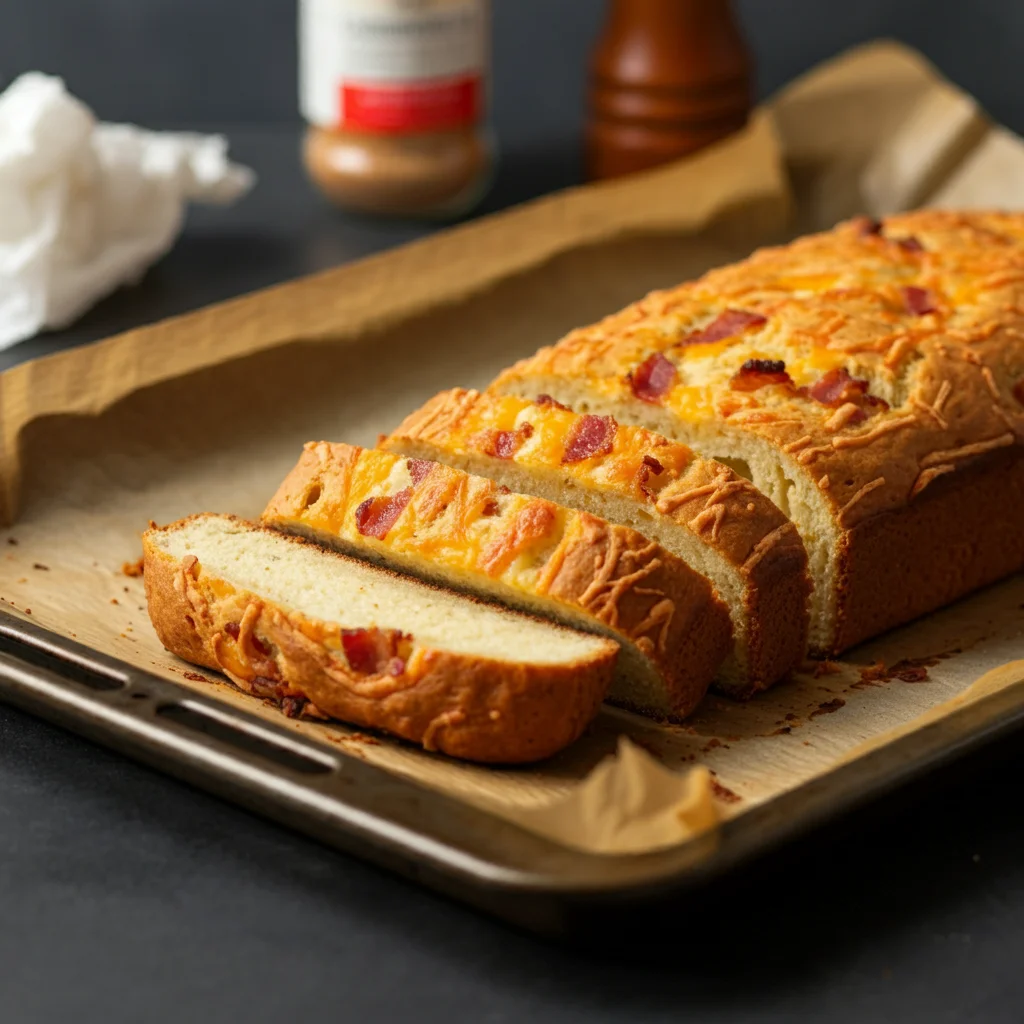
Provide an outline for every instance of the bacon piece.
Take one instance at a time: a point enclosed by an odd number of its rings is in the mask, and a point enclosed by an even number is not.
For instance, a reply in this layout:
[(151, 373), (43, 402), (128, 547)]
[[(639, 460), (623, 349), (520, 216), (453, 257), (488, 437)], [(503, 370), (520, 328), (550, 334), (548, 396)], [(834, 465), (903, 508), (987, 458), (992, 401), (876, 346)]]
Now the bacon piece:
[(353, 671), (366, 675), (385, 673), (398, 676), (405, 669), (405, 661), (399, 656), (402, 646), (407, 647), (413, 637), (398, 630), (370, 628), (342, 629), (340, 637), (342, 649), (349, 666)]
[(524, 443), (533, 435), (534, 429), (531, 423), (525, 423), (516, 430), (488, 430), (478, 442), (487, 455), (505, 460), (509, 460), (513, 458)]
[(306, 698), (287, 696), (281, 698), (280, 707), (283, 714), (289, 718), (296, 718), (301, 717), (307, 703)]
[(1020, 404), (1024, 405), (1024, 379), (1017, 382), (1013, 388), (1013, 395)]
[(651, 475), (659, 475), (664, 471), (664, 467), (657, 459), (650, 455), (645, 454), (638, 469), (637, 478), (637, 484), (640, 491), (651, 500), (655, 500), (655, 494), (652, 489), (648, 486), (648, 482)]
[(224, 630), (233, 639), (237, 640), (240, 634), (240, 624), (237, 622), (230, 622), (225, 625)]
[(266, 659), (271, 653), (271, 649), (253, 633), (250, 636), (250, 642), (257, 653)]
[[(848, 403), (853, 403), (862, 408), (866, 407), (886, 410), (890, 405), (883, 399), (868, 393), (869, 381), (852, 377), (845, 367), (828, 370), (822, 377), (808, 388), (802, 388), (798, 393), (832, 409), (837, 409)], [(859, 419), (849, 419), (850, 423), (859, 422)]]
[(854, 219), (854, 224), (859, 235), (864, 237), (880, 235), (883, 226), (881, 221), (867, 216), (861, 216)]
[(493, 451), (488, 452), (499, 458), (508, 460), (512, 458), (522, 443), (518, 431), (496, 431), (493, 440)]
[(912, 235), (895, 240), (897, 245), (903, 250), (910, 253), (920, 253), (925, 251), (924, 247), (918, 239)]
[(629, 375), (628, 379), (634, 395), (641, 400), (655, 405), (670, 391), (677, 378), (676, 366), (660, 352), (651, 354), (634, 370)]
[(420, 484), (425, 477), (429, 474), (436, 464), (434, 461), (413, 458), (407, 459), (407, 466), (414, 485)]
[(608, 454), (612, 451), (617, 424), (613, 417), (607, 416), (584, 415), (574, 422), (569, 434), (561, 461), (562, 465), (579, 461), (598, 455)]
[(785, 369), (785, 364), (782, 360), (748, 359), (730, 381), (730, 386), (733, 390), (746, 391), (753, 391), (772, 384), (791, 384), (792, 380)]
[(538, 406), (551, 406), (566, 411), (571, 411), (569, 407), (556, 400), (551, 396), (547, 394), (539, 394), (534, 400), (534, 404)]
[(849, 401), (854, 401), (859, 397), (866, 394), (869, 384), (867, 380), (853, 378), (845, 367), (829, 370), (808, 389), (809, 396), (821, 404), (835, 408)]
[(359, 505), (355, 512), (356, 527), (360, 534), (383, 540), (394, 523), (408, 504), (412, 494), (412, 488), (407, 487), (393, 495), (368, 498)]
[(910, 313), (916, 315), (924, 315), (936, 311), (935, 298), (929, 290), (915, 286), (906, 286), (901, 289), (905, 308)]
[(767, 322), (767, 318), (755, 312), (730, 308), (722, 312), (709, 324), (701, 330), (687, 335), (677, 344), (683, 346), (713, 342), (736, 335), (750, 327), (759, 326)]
[(264, 675), (256, 675), (248, 682), (253, 695), (263, 698), (278, 698), (280, 697), (283, 684), (279, 680), (273, 679)]

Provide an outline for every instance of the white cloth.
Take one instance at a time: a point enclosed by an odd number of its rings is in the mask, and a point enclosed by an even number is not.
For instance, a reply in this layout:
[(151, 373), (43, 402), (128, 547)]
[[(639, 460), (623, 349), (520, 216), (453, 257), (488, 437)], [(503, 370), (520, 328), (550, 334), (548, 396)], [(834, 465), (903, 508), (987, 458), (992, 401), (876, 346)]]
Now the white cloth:
[(187, 200), (227, 204), (248, 191), (256, 178), (251, 170), (227, 161), (227, 142), (222, 136), (149, 132), (134, 126), (98, 123), (90, 110), (67, 92), (61, 79), (33, 72), (20, 76), (0, 96), (0, 349), (47, 329), (68, 325), (98, 300), (121, 285), (138, 281), (148, 266), (169, 250), (180, 230)]

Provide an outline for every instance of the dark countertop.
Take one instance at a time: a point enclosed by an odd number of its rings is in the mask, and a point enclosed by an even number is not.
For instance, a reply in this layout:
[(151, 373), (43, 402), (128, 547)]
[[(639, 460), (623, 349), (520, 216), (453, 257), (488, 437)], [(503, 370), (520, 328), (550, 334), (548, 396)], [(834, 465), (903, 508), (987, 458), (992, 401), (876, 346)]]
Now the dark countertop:
[[(1017, 1021), (1024, 996), (1024, 820), (1017, 811), (1024, 758), (1018, 735), (1004, 739), (717, 884), (703, 898), (646, 919), (592, 930), (589, 949), (554, 945), (519, 933), (361, 863), (329, 850), (11, 709), (0, 708), (0, 1022), (269, 1021), (611, 1021), (807, 1019), (837, 1021)], [(258, 169), (263, 185), (234, 210), (196, 210), (175, 250), (136, 287), (107, 299), (69, 331), (42, 337), (0, 355), (0, 367), (398, 244), (424, 232), (422, 226), (363, 221), (327, 210), (304, 183), (297, 160), (297, 127), (231, 124), (247, 112), (225, 103), (218, 110), (237, 157)], [(1020, 8), (978, 0), (956, 25), (933, 25), (936, 10), (952, 18), (953, 4), (894, 3), (888, 22), (870, 2), (811, 30), (827, 5), (781, 3), (793, 25), (793, 37), (763, 57), (772, 79), (861, 37), (898, 31), (941, 55), (959, 31), (965, 41), (968, 84), (1011, 122), (1022, 113), (1008, 38)], [(486, 209), (494, 209), (576, 180), (576, 145), (563, 109), (526, 121), (506, 102), (505, 163)], [(539, 75), (581, 42), (564, 24), (538, 58)], [(104, 9), (151, 11), (163, 0), (104, 0)], [(983, 30), (992, 41), (994, 71), (970, 33)], [(748, 19), (772, 20), (752, 2), (740, 5)], [(186, 115), (174, 105), (158, 109), (168, 123)], [(36, 39), (26, 14), (21, 42)], [(593, 14), (566, 0), (583, 22)]]

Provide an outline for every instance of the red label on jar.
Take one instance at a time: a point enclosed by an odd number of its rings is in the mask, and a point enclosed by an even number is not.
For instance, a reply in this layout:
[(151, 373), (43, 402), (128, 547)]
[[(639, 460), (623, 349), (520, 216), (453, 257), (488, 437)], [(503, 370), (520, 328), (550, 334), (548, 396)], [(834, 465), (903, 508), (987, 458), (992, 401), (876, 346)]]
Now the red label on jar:
[(478, 74), (448, 80), (393, 84), (378, 83), (366, 84), (342, 83), (341, 88), (341, 120), (345, 127), (384, 132), (428, 131), (457, 127), (473, 123), (479, 119), (482, 106), (482, 79)]

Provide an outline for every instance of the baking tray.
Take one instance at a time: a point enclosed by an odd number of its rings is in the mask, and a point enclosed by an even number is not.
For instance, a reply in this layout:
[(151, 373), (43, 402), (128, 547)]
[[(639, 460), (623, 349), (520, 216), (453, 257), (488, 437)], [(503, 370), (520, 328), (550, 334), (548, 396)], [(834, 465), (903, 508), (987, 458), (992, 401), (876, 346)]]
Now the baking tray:
[(559, 845), (505, 820), (234, 707), (103, 654), (8, 613), (0, 611), (0, 699), (342, 850), (373, 862), (524, 928), (550, 935), (568, 932), (581, 912), (622, 911), (685, 896), (717, 876), (902, 783), (1016, 727), (1024, 720), (1024, 702), (1017, 687), (1003, 688), (783, 794), (678, 847), (639, 855), (594, 855)]
[[(530, 773), (476, 768), (334, 726), (292, 720), (168, 657), (145, 621), (142, 587), (118, 568), (138, 554), (138, 533), (152, 516), (164, 522), (203, 508), (256, 516), (307, 439), (326, 436), (367, 444), (442, 387), (483, 385), (512, 360), (660, 285), (673, 284), (784, 233), (793, 198), (801, 226), (820, 226), (822, 196), (856, 205), (827, 213), (830, 220), (864, 206), (849, 188), (865, 161), (885, 152), (923, 96), (956, 96), (918, 57), (889, 45), (858, 50), (801, 81), (739, 136), (682, 163), (643, 176), (550, 197), (380, 256), (14, 369), (0, 377), (0, 521), (17, 523), (2, 545), (0, 600), (31, 617), (0, 613), (0, 698), (344, 850), (352, 852), (525, 927), (550, 934), (579, 929), (581, 920), (679, 899), (694, 908), (713, 878), (1018, 724), (1024, 710), (1023, 628), (1024, 578), (1019, 577), (852, 652), (840, 675), (775, 688), (741, 707), (712, 698), (677, 732), (604, 712), (580, 742)], [(732, 799), (718, 828), (669, 849), (627, 856), (588, 853), (544, 838), (510, 821), (524, 804), (565, 796), (624, 736), (662, 752), (670, 769), (702, 762)], [(879, 659), (893, 666), (908, 658), (937, 665), (930, 687), (875, 689), (857, 673)], [(1024, 166), (1024, 145), (1002, 133), (1000, 167)], [(791, 197), (782, 170), (779, 136), (794, 173)], [(992, 195), (968, 174), (972, 203)], [(858, 120), (843, 113), (871, 105), (879, 115)], [(1020, 175), (1000, 173), (1014, 189)]]

